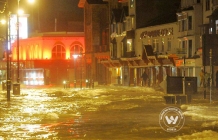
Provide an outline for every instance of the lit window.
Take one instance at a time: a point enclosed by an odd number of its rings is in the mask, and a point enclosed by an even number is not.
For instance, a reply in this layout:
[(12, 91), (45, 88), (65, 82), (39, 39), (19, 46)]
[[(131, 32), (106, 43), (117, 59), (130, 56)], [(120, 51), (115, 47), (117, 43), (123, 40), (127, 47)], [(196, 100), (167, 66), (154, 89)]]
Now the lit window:
[(154, 39), (153, 42), (153, 48), (154, 52), (159, 52), (159, 40), (158, 39)]
[(132, 45), (132, 39), (127, 39), (127, 51), (129, 52), (133, 50)]
[(212, 28), (209, 29), (209, 34), (212, 34)]
[(78, 54), (78, 55), (82, 53), (83, 51), (83, 50), (82, 46), (78, 44), (74, 44), (71, 48), (70, 51), (70, 55), (72, 59), (73, 55)]
[(66, 50), (65, 49), (62, 45), (58, 44), (59, 45), (54, 46), (52, 50), (52, 58), (55, 59), (65, 59), (66, 57)]
[(134, 6), (134, 0), (130, 0), (130, 8), (133, 8)]
[(216, 26), (216, 34), (218, 34), (218, 20), (217, 19), (215, 24)]
[(161, 49), (163, 49), (160, 51), (164, 52), (164, 38), (162, 38), (161, 44), (162, 42), (161, 46), (162, 45)]

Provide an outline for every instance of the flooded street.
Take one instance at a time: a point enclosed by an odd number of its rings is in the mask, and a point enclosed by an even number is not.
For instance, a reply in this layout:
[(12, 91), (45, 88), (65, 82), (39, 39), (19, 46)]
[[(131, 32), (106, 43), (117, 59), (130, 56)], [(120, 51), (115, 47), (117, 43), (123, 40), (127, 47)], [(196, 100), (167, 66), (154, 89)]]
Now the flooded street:
[[(182, 129), (175, 133), (170, 133), (165, 131), (160, 127), (159, 120), (159, 113), (166, 107), (173, 105), (166, 105), (163, 97), (164, 93), (150, 88), (132, 87), (119, 87), (110, 86), (106, 87), (98, 87), (94, 89), (82, 89), (84, 90), (70, 88), (68, 89), (58, 88), (36, 89), (21, 89), (21, 95), (17, 96), (11, 95), (11, 101), (7, 102), (5, 90), (0, 92), (0, 140), (34, 140), (49, 139), (53, 140), (78, 139), (152, 139), (174, 139), (198, 137), (214, 138), (218, 139), (218, 109), (216, 102), (214, 106), (210, 105), (210, 109), (202, 103), (201, 105), (195, 104), (176, 106), (181, 108), (186, 117), (185, 123)], [(210, 110), (214, 112), (210, 115)]]

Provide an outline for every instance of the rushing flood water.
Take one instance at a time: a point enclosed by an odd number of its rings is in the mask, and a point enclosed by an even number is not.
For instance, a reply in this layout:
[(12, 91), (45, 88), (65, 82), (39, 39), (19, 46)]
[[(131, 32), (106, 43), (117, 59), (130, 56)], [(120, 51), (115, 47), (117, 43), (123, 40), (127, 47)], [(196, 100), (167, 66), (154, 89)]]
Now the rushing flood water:
[[(201, 130), (203, 131), (202, 127), (202, 123), (196, 124), (196, 121), (192, 121), (192, 119), (187, 119), (188, 124), (185, 125), (181, 132), (175, 133), (168, 133), (161, 129), (159, 122), (159, 114), (163, 108), (167, 106), (162, 97), (163, 93), (149, 88), (128, 88), (107, 87), (101, 88), (80, 90), (59, 88), (41, 89), (21, 89), (21, 95), (17, 96), (11, 95), (11, 102), (6, 102), (6, 94), (4, 90), (0, 94), (0, 139), (17, 140), (21, 140), (25, 139), (29, 140), (46, 139), (113, 139), (167, 139), (185, 135), (190, 135)], [(190, 110), (190, 106), (183, 106), (183, 108)], [(190, 113), (186, 111), (188, 117)], [(217, 126), (215, 126), (216, 131)]]

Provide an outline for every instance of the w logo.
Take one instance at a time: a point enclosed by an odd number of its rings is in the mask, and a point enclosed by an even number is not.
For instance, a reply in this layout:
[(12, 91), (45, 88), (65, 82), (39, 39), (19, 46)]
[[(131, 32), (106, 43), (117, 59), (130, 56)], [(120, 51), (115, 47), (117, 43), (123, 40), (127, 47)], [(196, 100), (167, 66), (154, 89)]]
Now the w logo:
[(159, 116), (159, 123), (163, 130), (167, 131), (168, 132), (176, 132), (180, 130), (183, 126), (185, 121), (185, 118), (182, 111), (179, 108), (175, 107), (168, 107), (164, 108), (161, 112)]
[(165, 118), (168, 124), (176, 124), (177, 120), (178, 120), (178, 116), (175, 117), (175, 118), (172, 116), (171, 115), (169, 119), (168, 116), (165, 116)]

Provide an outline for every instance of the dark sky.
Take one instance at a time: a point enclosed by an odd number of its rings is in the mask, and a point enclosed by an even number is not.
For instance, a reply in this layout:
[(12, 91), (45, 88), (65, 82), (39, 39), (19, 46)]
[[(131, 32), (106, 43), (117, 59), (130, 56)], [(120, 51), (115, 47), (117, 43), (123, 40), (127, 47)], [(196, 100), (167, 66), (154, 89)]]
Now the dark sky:
[(55, 25), (55, 17), (57, 20), (57, 31), (63, 31), (68, 30), (68, 22), (73, 21), (79, 21), (83, 22), (83, 9), (78, 7), (78, 4), (79, 0), (36, 0), (36, 4), (34, 5), (29, 5), (26, 7), (30, 13), (30, 15), (29, 19), (30, 23), (33, 23), (31, 30), (38, 30), (42, 32), (45, 32), (54, 31)]
[(54, 30), (54, 26), (55, 18), (57, 19), (57, 28), (59, 31), (66, 30), (67, 24), (70, 21), (83, 21), (83, 9), (79, 8), (78, 9), (78, 4), (79, 0), (40, 0), (39, 7), (39, 12), (40, 24), (41, 22), (40, 27), (42, 31), (50, 31)]
[[(58, 31), (63, 31), (68, 30), (68, 23), (74, 21), (78, 21), (83, 22), (83, 9), (78, 7), (79, 0), (35, 0), (35, 3), (32, 5), (28, 4), (27, 0), (20, 0), (20, 7), (24, 10), (26, 14), (29, 14), (29, 19), (28, 17), (29, 23), (29, 28), (30, 32), (37, 30), (41, 32), (47, 32), (54, 31), (55, 25), (55, 17), (57, 20), (57, 27)], [(9, 10), (10, 8), (11, 13), (15, 13), (17, 9), (17, 0), (8, 0)], [(0, 5), (1, 11), (3, 9), (5, 0), (0, 0)], [(2, 13), (1, 17), (5, 15), (3, 14)]]

